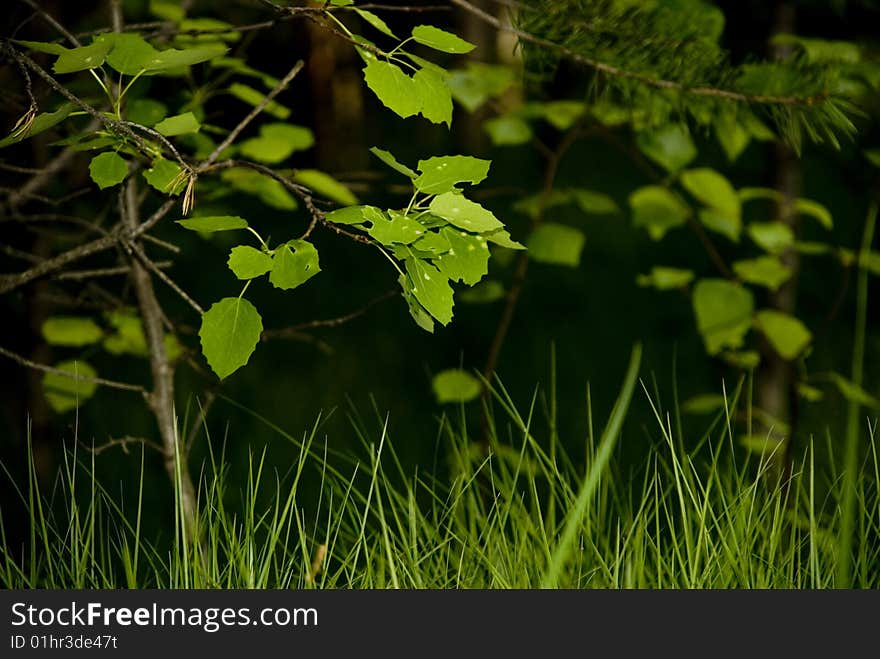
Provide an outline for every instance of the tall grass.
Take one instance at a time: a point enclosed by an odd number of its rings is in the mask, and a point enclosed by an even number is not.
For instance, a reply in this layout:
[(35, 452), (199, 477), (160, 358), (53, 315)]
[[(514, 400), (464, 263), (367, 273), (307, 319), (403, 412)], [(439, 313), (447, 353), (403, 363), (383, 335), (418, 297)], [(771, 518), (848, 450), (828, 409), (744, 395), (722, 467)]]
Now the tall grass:
[[(354, 418), (351, 427), (364, 443), (366, 459), (339, 459), (322, 446), (318, 423), (302, 439), (275, 430), (298, 447), (299, 458), (289, 474), (270, 473), (263, 454), (251, 455), (243, 492), (228, 491), (229, 471), (222, 454), (211, 454), (200, 484), (199, 541), (189, 543), (179, 530), (173, 541), (162, 546), (142, 532), (143, 479), (137, 504), (126, 510), (95, 477), (91, 460), (70, 453), (56, 485), (54, 507), (39, 495), (34, 472), (19, 494), (30, 515), (30, 537), (20, 546), (7, 542), (0, 513), (0, 584), (5, 588), (515, 588), (553, 586), (583, 588), (836, 588), (842, 548), (851, 549), (851, 584), (856, 587), (880, 588), (880, 467), (875, 425), (867, 429), (868, 450), (855, 483), (853, 537), (840, 538), (844, 476), (835, 464), (820, 470), (811, 443), (800, 456), (789, 478), (780, 482), (769, 455), (743, 459), (728, 415), (723, 411), (707, 430), (700, 451), (685, 451), (676, 407), (668, 411), (638, 383), (636, 357), (601, 439), (593, 437), (591, 406), (586, 464), (577, 465), (555, 440), (542, 443), (536, 419), (537, 395), (521, 410), (500, 383), (492, 389), (498, 415), (490, 418), (492, 432), (485, 450), (467, 424), (465, 411), (439, 421), (451, 477), (408, 472), (397, 459), (385, 424), (373, 432)], [(655, 410), (655, 444), (637, 478), (625, 475), (615, 453), (631, 396)], [(319, 492), (303, 487), (304, 476), (319, 474)], [(555, 438), (555, 419), (549, 418), (547, 437)]]

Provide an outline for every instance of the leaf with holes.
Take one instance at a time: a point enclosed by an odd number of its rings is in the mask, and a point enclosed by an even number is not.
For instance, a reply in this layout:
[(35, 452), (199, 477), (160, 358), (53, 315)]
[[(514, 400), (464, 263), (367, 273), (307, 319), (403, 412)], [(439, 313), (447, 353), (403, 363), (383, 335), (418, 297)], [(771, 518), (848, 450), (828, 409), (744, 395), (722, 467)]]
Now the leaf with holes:
[(415, 188), (424, 193), (438, 195), (455, 190), (457, 185), (461, 183), (477, 184), (486, 179), (492, 161), (466, 156), (441, 156), (419, 161), (418, 166), (420, 174), (414, 181)]
[(350, 206), (333, 211), (325, 215), (326, 220), (337, 224), (352, 225), (358, 225), (370, 222), (374, 223), (377, 222), (387, 221), (387, 217), (381, 209), (371, 206)]
[(223, 298), (203, 314), (199, 333), (203, 353), (212, 369), (220, 379), (224, 379), (246, 364), (255, 349), (263, 330), (262, 318), (255, 307), (247, 300), (240, 298)]
[(459, 193), (447, 192), (436, 197), (431, 201), (430, 208), (431, 213), (446, 220), (457, 227), (476, 233), (492, 232), (503, 228), (503, 224), (498, 220), (492, 212), (484, 208), (480, 204), (471, 201)]
[(139, 35), (131, 33), (106, 33), (97, 37), (95, 41), (109, 44), (111, 49), (106, 58), (107, 64), (118, 72), (127, 75), (136, 75), (147, 69), (150, 63), (159, 53), (155, 48)]
[(270, 276), (270, 282), (277, 288), (288, 290), (296, 288), (320, 272), (318, 252), (312, 244), (303, 240), (292, 240), (276, 248), (273, 260), (273, 264)]
[(412, 284), (412, 293), (422, 306), (443, 325), (449, 324), (453, 315), (453, 291), (447, 278), (434, 265), (414, 256), (405, 260), (406, 271)]
[(271, 256), (255, 248), (248, 246), (236, 246), (230, 251), (230, 255), (228, 259), (228, 265), (237, 278), (243, 280), (249, 280), (264, 275), (272, 269), (273, 265), (273, 260)]
[(159, 52), (146, 63), (146, 72), (152, 74), (161, 73), (205, 62), (224, 55), (228, 52), (228, 47), (219, 42), (216, 42), (184, 49), (168, 49)]
[(122, 182), (128, 174), (128, 166), (125, 160), (115, 152), (104, 152), (92, 159), (89, 168), (90, 176), (95, 183), (102, 189), (114, 186)]
[(383, 245), (389, 246), (394, 243), (409, 245), (427, 233), (425, 227), (417, 221), (398, 212), (388, 220), (383, 214), (377, 215), (370, 213), (372, 225), (368, 230), (369, 235)]
[(431, 334), (434, 330), (434, 319), (415, 297), (414, 290), (414, 286), (410, 277), (403, 273), (398, 279), (400, 285), (411, 316), (418, 326)]
[[(480, 281), (488, 272), (488, 261), (490, 255), (486, 239), (483, 237), (464, 232), (451, 227), (441, 229), (439, 237), (447, 242), (449, 249), (435, 257), (432, 261), (444, 275), (453, 281), (461, 281), (468, 285), (473, 285)], [(420, 243), (419, 248), (424, 248)]]

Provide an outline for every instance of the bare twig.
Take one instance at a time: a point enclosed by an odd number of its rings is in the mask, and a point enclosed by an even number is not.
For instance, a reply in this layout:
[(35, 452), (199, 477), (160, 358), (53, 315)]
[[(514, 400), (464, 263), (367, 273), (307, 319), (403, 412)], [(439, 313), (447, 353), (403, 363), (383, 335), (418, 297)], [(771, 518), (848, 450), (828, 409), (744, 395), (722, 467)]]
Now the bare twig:
[(204, 314), (203, 308), (187, 293), (152, 261), (138, 245), (132, 242), (126, 242), (125, 247), (131, 251), (144, 266), (152, 272), (167, 285), (192, 308), (200, 315)]
[(264, 331), (261, 337), (263, 341), (278, 338), (289, 338), (295, 335), (299, 335), (305, 330), (329, 327), (338, 327), (364, 315), (375, 306), (401, 294), (399, 289), (391, 289), (370, 301), (362, 307), (354, 311), (339, 317), (330, 319), (315, 320), (297, 324), (286, 328)]
[(148, 447), (162, 454), (163, 450), (161, 446), (154, 442), (144, 438), (127, 436), (120, 438), (110, 440), (104, 444), (92, 447), (86, 447), (86, 450), (96, 455), (114, 447), (120, 447), (126, 455), (129, 453), (128, 446), (136, 444)]
[[(71, 280), (76, 281), (130, 274), (130, 269), (128, 265), (119, 266), (104, 268), (63, 272), (54, 277), (59, 280)], [(166, 268), (171, 267), (172, 261), (163, 261), (161, 262), (156, 262), (152, 264), (158, 268)]]
[(304, 67), (304, 62), (300, 59), (279, 82), (239, 123), (197, 168), (196, 173), (203, 171), (214, 163), (223, 151), (229, 147), (246, 127), (263, 111), (270, 102), (288, 86)]
[(35, 362), (0, 346), (0, 355), (4, 356), (21, 365), (39, 371), (57, 375), (77, 381), (87, 382), (101, 386), (122, 390), (138, 392), (145, 396), (148, 395), (145, 389), (138, 385), (110, 380), (108, 379), (82, 375)]

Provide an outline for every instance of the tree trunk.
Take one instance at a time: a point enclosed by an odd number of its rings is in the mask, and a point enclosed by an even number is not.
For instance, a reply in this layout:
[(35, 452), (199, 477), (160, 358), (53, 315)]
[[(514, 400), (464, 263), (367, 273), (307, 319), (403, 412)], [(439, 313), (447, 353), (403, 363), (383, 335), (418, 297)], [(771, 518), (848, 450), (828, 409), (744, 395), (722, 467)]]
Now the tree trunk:
[[(762, 345), (762, 363), (757, 375), (756, 388), (756, 406), (770, 416), (765, 425), (764, 432), (781, 442), (781, 448), (776, 453), (774, 462), (786, 472), (790, 461), (791, 447), (797, 424), (797, 410), (798, 398), (792, 365), (781, 357), (764, 341)], [(794, 210), (794, 203), (800, 195), (802, 184), (801, 168), (797, 156), (789, 146), (779, 141), (775, 146), (776, 188), (780, 195), (777, 220), (790, 228), (797, 236), (798, 230), (798, 217)], [(791, 278), (775, 292), (769, 296), (767, 307), (791, 315), (796, 315), (796, 303), (800, 264), (799, 254), (793, 249), (788, 249), (780, 256), (781, 260), (792, 272)], [(787, 2), (781, 2), (777, 7), (775, 33), (793, 33), (795, 29), (795, 7)], [(779, 60), (791, 54), (789, 46), (780, 45), (773, 48), (773, 55)], [(774, 425), (773, 420), (781, 422), (783, 426)]]
[[(182, 527), (187, 537), (192, 538), (198, 512), (196, 494), (188, 466), (186, 452), (178, 438), (174, 398), (174, 366), (168, 358), (164, 341), (163, 312), (155, 293), (150, 274), (146, 268), (133, 253), (131, 259), (131, 275), (139, 308), (148, 351), (153, 382), (153, 390), (149, 397), (149, 405), (158, 424), (163, 447), (164, 465), (177, 495)], [(136, 179), (131, 177), (120, 197), (120, 211), (129, 230), (135, 230), (140, 222)]]

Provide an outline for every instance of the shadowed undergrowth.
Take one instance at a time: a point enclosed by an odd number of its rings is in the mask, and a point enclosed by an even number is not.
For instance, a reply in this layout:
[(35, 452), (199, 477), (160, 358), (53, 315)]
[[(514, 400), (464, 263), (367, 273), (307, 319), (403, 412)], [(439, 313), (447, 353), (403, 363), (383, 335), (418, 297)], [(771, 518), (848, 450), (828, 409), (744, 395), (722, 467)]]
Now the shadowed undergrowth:
[[(811, 442), (785, 478), (776, 477), (771, 457), (742, 453), (727, 413), (722, 412), (707, 429), (698, 449), (686, 451), (676, 423), (677, 409), (665, 411), (638, 381), (638, 350), (604, 431), (594, 434), (591, 408), (585, 463), (576, 464), (555, 439), (555, 404), (546, 420), (535, 422), (538, 394), (525, 409), (518, 408), (500, 383), (492, 389), (496, 414), (490, 418), (488, 441), (467, 424), (465, 411), (440, 420), (438, 429), (447, 458), (448, 476), (406, 472), (396, 457), (384, 423), (373, 433), (354, 416), (351, 424), (366, 449), (364, 460), (331, 454), (316, 424), (302, 439), (274, 430), (298, 447), (299, 458), (289, 473), (279, 474), (266, 466), (264, 455), (251, 455), (246, 485), (241, 491), (228, 491), (229, 472), (221, 454), (211, 453), (200, 480), (198, 541), (192, 542), (181, 533), (179, 508), (173, 540), (159, 544), (142, 531), (143, 479), (135, 505), (122, 506), (110, 491), (119, 484), (100, 484), (86, 452), (70, 452), (50, 495), (40, 497), (34, 473), (18, 493), (30, 516), (30, 538), (14, 546), (0, 536), (0, 584), (5, 588), (515, 588), (538, 587), (612, 588), (820, 588), (837, 587), (842, 547), (851, 547), (852, 586), (880, 588), (880, 472), (875, 422), (867, 427), (867, 451), (855, 477), (854, 529), (851, 543), (840, 537), (846, 477), (833, 458), (820, 469)], [(631, 398), (647, 400), (656, 414), (655, 441), (642, 469), (624, 473), (615, 456)], [(304, 477), (319, 479), (320, 488), (303, 488)]]

